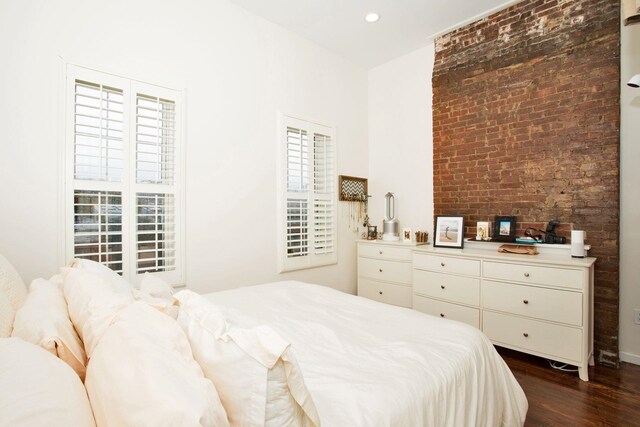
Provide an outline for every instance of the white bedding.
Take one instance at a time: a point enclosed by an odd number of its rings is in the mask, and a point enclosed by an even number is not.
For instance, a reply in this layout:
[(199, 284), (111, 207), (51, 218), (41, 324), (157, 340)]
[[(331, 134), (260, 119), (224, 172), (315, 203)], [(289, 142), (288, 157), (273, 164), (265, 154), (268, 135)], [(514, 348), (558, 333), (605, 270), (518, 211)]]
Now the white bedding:
[(306, 383), (318, 410), (322, 426), (403, 426), (516, 426), (524, 423), (528, 405), (523, 391), (488, 339), (477, 329), (461, 323), (434, 317), (412, 310), (383, 304), (337, 291), (330, 288), (298, 282), (279, 282), (207, 294), (210, 301), (238, 309), (271, 326), (292, 344)]

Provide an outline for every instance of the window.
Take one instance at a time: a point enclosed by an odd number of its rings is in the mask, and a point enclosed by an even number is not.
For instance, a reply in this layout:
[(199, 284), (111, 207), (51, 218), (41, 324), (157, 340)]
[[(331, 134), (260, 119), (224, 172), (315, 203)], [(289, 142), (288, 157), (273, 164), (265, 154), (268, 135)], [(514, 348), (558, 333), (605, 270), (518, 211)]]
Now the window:
[(284, 117), (283, 122), (282, 152), (284, 165), (283, 170), (284, 177), (282, 188), (283, 199), (281, 216), (282, 220), (281, 271), (288, 271), (337, 263), (335, 141), (333, 129), (313, 123), (307, 122), (290, 117)]
[(67, 70), (66, 118), (65, 201), (65, 260), (75, 257), (90, 259), (104, 264), (133, 282), (137, 282), (140, 275), (150, 273), (159, 275), (172, 284), (183, 283), (181, 208), (181, 145), (179, 128), (180, 122), (180, 92), (174, 90), (70, 65)]

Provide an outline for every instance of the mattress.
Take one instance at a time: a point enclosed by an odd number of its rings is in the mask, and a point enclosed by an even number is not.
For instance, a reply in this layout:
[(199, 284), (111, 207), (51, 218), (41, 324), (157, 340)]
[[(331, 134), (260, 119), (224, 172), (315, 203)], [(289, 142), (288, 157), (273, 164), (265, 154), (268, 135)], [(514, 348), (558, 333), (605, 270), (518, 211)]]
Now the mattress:
[(328, 287), (297, 282), (277, 282), (205, 294), (213, 302), (239, 310), (272, 327), (290, 342), (303, 372), (305, 382), (315, 402), (323, 426), (518, 426), (524, 424), (528, 405), (524, 393), (507, 366), (484, 334), (477, 329), (459, 322), (430, 316), (414, 310), (392, 306), (340, 292)]

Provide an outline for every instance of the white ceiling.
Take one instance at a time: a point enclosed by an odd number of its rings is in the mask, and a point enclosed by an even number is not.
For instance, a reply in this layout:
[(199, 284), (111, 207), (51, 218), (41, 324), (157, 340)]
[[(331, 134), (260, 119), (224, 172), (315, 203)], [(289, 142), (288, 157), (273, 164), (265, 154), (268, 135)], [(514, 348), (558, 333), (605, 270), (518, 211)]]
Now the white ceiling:
[[(432, 36), (482, 17), (515, 3), (520, 0), (229, 0), (243, 8), (316, 43), (368, 69), (410, 52), (426, 45)], [(370, 24), (364, 21), (365, 14), (375, 10), (381, 17), (377, 23)]]

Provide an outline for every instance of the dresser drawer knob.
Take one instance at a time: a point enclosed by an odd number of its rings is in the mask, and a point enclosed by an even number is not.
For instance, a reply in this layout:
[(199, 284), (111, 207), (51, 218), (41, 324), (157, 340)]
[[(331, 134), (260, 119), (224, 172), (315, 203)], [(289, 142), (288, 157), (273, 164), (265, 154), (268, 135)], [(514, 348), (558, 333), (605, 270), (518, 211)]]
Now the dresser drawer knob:
[(440, 317), (444, 318), (445, 317), (444, 313), (440, 313)]
[(445, 286), (444, 285), (439, 286), (442, 287), (440, 288), (444, 290), (445, 288)]
[(380, 293), (378, 294), (383, 295), (383, 292), (381, 291), (378, 292)]
[(379, 254), (382, 255), (383, 253), (383, 251), (379, 251)]
[(524, 275), (525, 277), (529, 277), (531, 275), (527, 272), (525, 272)]
[(444, 264), (446, 263), (442, 262), (439, 264), (443, 267), (446, 265)]
[(381, 273), (384, 271), (381, 269), (379, 269), (379, 272)]
[(523, 336), (526, 338), (530, 335), (529, 334), (525, 332), (524, 334), (523, 332)]
[(525, 305), (529, 303), (529, 301), (525, 299), (524, 301), (523, 299), (523, 302)]

